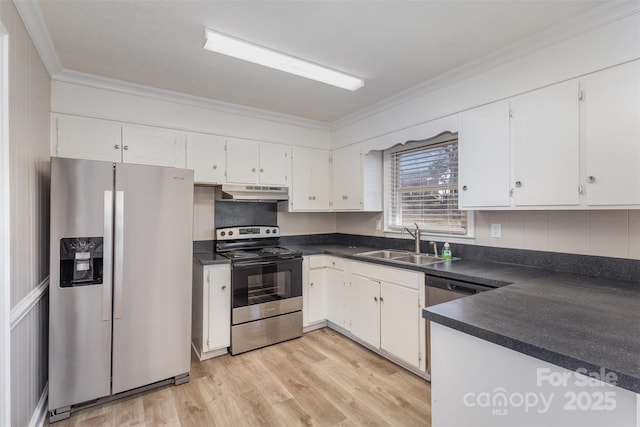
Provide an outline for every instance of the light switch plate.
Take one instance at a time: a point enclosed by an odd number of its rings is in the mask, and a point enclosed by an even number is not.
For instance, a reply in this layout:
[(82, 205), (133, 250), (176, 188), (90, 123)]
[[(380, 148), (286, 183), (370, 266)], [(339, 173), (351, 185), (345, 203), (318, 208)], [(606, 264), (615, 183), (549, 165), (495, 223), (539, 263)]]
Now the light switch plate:
[(501, 238), (501, 224), (491, 224), (491, 228), (490, 235), (492, 238)]

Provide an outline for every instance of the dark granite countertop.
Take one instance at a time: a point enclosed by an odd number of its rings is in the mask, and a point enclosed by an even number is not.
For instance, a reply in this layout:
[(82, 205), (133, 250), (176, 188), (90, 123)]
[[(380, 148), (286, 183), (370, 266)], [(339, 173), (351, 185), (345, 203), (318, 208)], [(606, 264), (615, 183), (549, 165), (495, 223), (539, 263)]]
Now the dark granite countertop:
[(406, 268), (441, 277), (470, 281), (496, 287), (494, 290), (423, 309), (423, 317), (471, 335), (571, 370), (585, 368), (589, 371), (599, 371), (602, 367), (617, 374), (617, 386), (640, 394), (640, 283), (592, 276), (559, 272), (537, 268), (485, 261), (459, 260), (424, 266), (401, 265), (390, 261), (365, 259), (354, 254), (376, 249), (335, 244), (295, 245), (305, 255), (326, 254), (396, 267)]
[(231, 262), (230, 259), (219, 255), (214, 252), (201, 252), (195, 253), (194, 251), (193, 256), (195, 261), (204, 266), (204, 265), (227, 264)]

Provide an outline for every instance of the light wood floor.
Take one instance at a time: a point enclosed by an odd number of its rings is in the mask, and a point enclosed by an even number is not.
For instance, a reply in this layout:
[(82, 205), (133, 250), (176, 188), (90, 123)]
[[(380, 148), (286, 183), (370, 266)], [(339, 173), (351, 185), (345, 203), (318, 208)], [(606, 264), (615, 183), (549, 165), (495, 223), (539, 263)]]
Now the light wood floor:
[(231, 357), (227, 355), (201, 362), (193, 359), (190, 383), (178, 386), (170, 386), (118, 402), (114, 402), (74, 413), (70, 419), (52, 424), (57, 427), (76, 426), (282, 426), (431, 426), (430, 384), (328, 328), (306, 333), (302, 338)]

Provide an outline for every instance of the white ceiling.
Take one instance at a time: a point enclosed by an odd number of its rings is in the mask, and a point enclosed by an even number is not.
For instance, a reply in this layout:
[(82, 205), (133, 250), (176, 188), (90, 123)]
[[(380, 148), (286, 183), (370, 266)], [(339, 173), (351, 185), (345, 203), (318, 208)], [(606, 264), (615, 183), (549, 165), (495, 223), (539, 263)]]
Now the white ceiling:
[[(39, 0), (42, 15), (63, 68), (153, 87), (291, 115), (329, 123), (494, 52), (605, 3), (601, 0), (559, 0), (391, 1), (239, 1)], [(348, 73), (365, 79), (365, 86), (355, 93), (207, 51), (202, 48), (204, 26), (209, 28)]]

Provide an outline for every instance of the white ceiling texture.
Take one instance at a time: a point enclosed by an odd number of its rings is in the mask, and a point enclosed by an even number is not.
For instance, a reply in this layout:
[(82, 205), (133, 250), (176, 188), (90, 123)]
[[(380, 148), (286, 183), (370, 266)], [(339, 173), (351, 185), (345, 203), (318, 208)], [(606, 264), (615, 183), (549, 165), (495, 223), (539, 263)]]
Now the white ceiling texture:
[[(63, 68), (152, 87), (330, 123), (500, 50), (504, 49), (605, 3), (597, 0), (545, 0), (351, 1), (242, 1), (38, 0), (42, 16)], [(205, 27), (365, 79), (365, 87), (353, 92), (203, 50), (203, 32)]]

